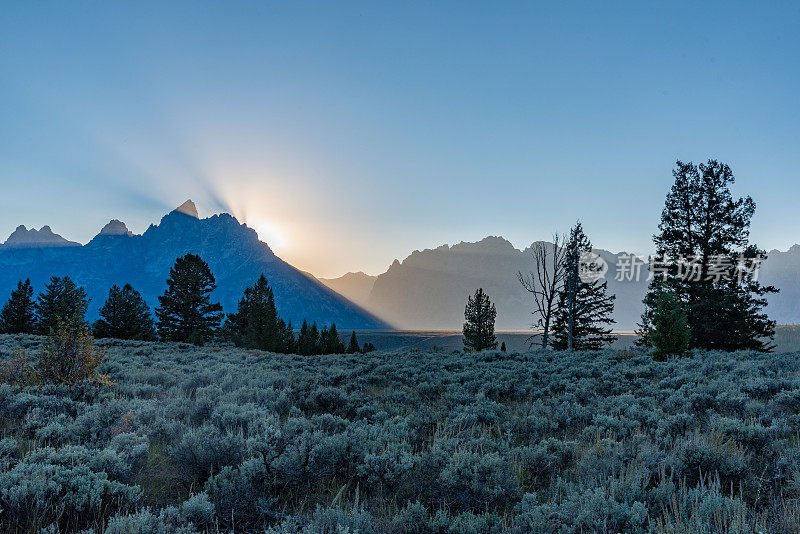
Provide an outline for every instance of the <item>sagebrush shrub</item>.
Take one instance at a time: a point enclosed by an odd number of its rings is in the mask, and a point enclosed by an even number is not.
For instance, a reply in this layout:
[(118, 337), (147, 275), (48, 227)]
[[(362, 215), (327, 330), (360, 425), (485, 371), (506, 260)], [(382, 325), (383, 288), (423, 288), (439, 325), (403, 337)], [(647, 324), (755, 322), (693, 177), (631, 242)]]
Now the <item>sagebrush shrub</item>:
[[(448, 532), (798, 532), (800, 452), (796, 429), (800, 427), (800, 359), (793, 355), (699, 353), (658, 363), (644, 353), (620, 357), (617, 351), (518, 354), (405, 351), (306, 358), (224, 347), (102, 340), (96, 346), (108, 352), (102, 368), (115, 378), (113, 389), (92, 383), (21, 385), (0, 384), (0, 531), (148, 533), (237, 532)], [(0, 362), (12, 360), (22, 346), (28, 355), (40, 354), (48, 339), (34, 336), (0, 336)]]
[(64, 321), (59, 320), (48, 341), (41, 350), (39, 357), (35, 363), (31, 363), (24, 351), (20, 350), (15, 358), (0, 364), (0, 381), (14, 385), (71, 385), (86, 381), (107, 385), (113, 384), (107, 375), (99, 373), (98, 369), (105, 357), (105, 351), (95, 348), (90, 332), (80, 320)]
[(98, 368), (105, 358), (105, 352), (95, 348), (90, 332), (83, 324), (75, 321), (69, 322), (59, 321), (55, 331), (43, 349), (36, 367), (36, 374), (39, 381), (44, 384), (61, 384), (70, 385), (86, 380), (107, 385), (111, 384), (109, 377), (99, 373)]

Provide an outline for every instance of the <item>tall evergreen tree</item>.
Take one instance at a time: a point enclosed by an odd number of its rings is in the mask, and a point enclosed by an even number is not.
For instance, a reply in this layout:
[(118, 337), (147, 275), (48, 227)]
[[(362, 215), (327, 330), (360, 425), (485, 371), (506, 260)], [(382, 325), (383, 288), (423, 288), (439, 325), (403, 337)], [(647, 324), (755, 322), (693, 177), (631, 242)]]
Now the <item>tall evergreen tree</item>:
[(153, 318), (149, 308), (140, 293), (129, 284), (125, 284), (121, 289), (116, 285), (111, 286), (107, 299), (99, 311), (100, 318), (93, 325), (93, 332), (95, 337), (140, 340), (150, 340), (155, 339), (155, 330)]
[[(611, 329), (607, 326), (615, 322), (612, 318), (615, 296), (607, 294), (607, 282), (590, 275), (598, 271), (599, 264), (591, 260), (592, 246), (590, 241), (583, 231), (582, 225), (579, 221), (572, 229), (566, 245), (564, 282), (559, 292), (557, 309), (553, 326), (553, 347), (557, 350), (598, 350), (608, 343), (612, 343), (616, 338), (611, 335)], [(581, 276), (581, 269), (590, 276)]]
[(294, 335), (293, 325), (290, 319), (283, 331), (283, 337), (282, 346), (284, 347), (283, 352), (288, 354), (297, 353), (297, 341)]
[(772, 350), (775, 325), (764, 312), (767, 294), (777, 292), (776, 288), (762, 285), (757, 281), (758, 265), (765, 257), (764, 251), (749, 243), (749, 227), (756, 205), (750, 197), (734, 199), (729, 188), (735, 179), (729, 166), (710, 159), (706, 164), (695, 165), (678, 161), (673, 172), (674, 182), (665, 202), (658, 233), (654, 237), (657, 253), (658, 268), (644, 302), (646, 307), (640, 326), (643, 344), (650, 343), (658, 297), (662, 290), (671, 291), (683, 302), (691, 335), (690, 348), (733, 351), (742, 349), (768, 352)]
[(304, 320), (299, 334), (297, 340), (297, 353), (301, 355), (315, 355), (321, 353), (321, 342), (319, 330), (315, 322), (309, 327), (308, 323)]
[(652, 327), (649, 333), (649, 340), (655, 349), (654, 354), (654, 360), (664, 360), (669, 356), (681, 356), (687, 352), (691, 339), (691, 331), (688, 325), (688, 320), (683, 303), (675, 293), (664, 288), (657, 290), (656, 307), (652, 316)]
[(327, 326), (323, 326), (319, 333), (319, 345), (318, 354), (327, 354), (326, 347), (329, 342), (329, 330)]
[(26, 279), (24, 282), (20, 280), (16, 289), (12, 291), (10, 298), (0, 312), (0, 333), (19, 334), (30, 334), (35, 332), (36, 328), (36, 322), (35, 305), (33, 297), (34, 291), (29, 279)]
[(339, 336), (335, 323), (329, 328), (324, 328), (321, 337), (321, 354), (341, 354), (345, 353), (346, 349)]
[(243, 298), (239, 302), (237, 312), (227, 315), (225, 330), (227, 334), (237, 346), (268, 351), (285, 353), (293, 350), (294, 338), (290, 327), (279, 317), (274, 300), (274, 293), (267, 281), (266, 277), (262, 274), (254, 285), (245, 289)]
[(349, 343), (347, 349), (347, 353), (352, 354), (362, 352), (358, 342), (355, 331), (353, 331), (351, 335)]
[(496, 307), (480, 287), (474, 295), (469, 297), (465, 308), (465, 322), (462, 330), (464, 349), (468, 351), (479, 351), (489, 349), (495, 349), (497, 345), (494, 329), (496, 314)]
[(299, 331), (296, 342), (297, 346), (297, 354), (301, 355), (305, 355), (310, 354), (306, 351), (309, 344), (308, 340), (309, 334), (309, 326), (306, 319), (304, 320)]
[(170, 271), (166, 289), (163, 295), (158, 297), (160, 306), (156, 310), (158, 333), (161, 338), (167, 341), (191, 341), (200, 344), (213, 336), (221, 321), (222, 307), (219, 303), (211, 303), (210, 295), (216, 287), (215, 280), (206, 262), (197, 255), (188, 254), (177, 259)]
[(317, 355), (321, 353), (321, 339), (320, 332), (317, 325), (315, 321), (314, 321), (309, 331), (309, 342), (310, 352), (307, 354), (313, 355)]
[(67, 276), (62, 277), (52, 276), (46, 285), (44, 291), (39, 294), (35, 307), (38, 320), (37, 331), (41, 334), (49, 334), (57, 328), (60, 322), (73, 322), (86, 325), (85, 317), (89, 303), (89, 299), (83, 287), (79, 287)]

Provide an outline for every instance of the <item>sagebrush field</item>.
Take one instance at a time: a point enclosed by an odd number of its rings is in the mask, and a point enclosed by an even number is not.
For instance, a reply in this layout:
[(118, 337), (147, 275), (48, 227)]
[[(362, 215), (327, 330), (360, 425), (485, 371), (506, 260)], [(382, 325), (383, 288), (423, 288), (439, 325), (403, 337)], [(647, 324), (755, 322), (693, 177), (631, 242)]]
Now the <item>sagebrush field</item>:
[[(28, 388), (0, 385), (0, 530), (12, 532), (99, 532), (122, 533), (177, 532), (430, 532), (797, 532), (800, 528), (800, 360), (796, 354), (706, 353), (658, 363), (646, 352), (608, 350), (600, 352), (473, 353), (421, 351), (299, 357), (223, 347), (141, 342), (99, 341), (109, 350), (103, 367), (115, 384)], [(21, 348), (36, 352), (44, 338), (0, 335), (0, 358), (9, 359)]]

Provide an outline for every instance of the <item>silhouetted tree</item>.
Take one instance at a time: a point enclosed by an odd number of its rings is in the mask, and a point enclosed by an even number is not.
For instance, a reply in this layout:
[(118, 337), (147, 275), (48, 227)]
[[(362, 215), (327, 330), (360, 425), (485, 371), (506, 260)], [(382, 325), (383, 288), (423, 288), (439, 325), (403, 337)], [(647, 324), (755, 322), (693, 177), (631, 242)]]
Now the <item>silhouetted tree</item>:
[(355, 331), (353, 331), (351, 335), (349, 343), (347, 349), (347, 353), (352, 354), (362, 352), (358, 342)]
[(30, 334), (36, 331), (36, 322), (35, 305), (33, 297), (34, 291), (29, 279), (27, 279), (23, 282), (19, 281), (16, 289), (12, 291), (9, 299), (0, 312), (0, 332), (12, 334)]
[(309, 331), (309, 338), (310, 342), (309, 344), (310, 350), (309, 355), (317, 355), (321, 353), (321, 342), (320, 333), (317, 325), (315, 321), (314, 321)]
[(302, 324), (299, 332), (297, 338), (297, 354), (306, 355), (309, 344), (308, 340), (309, 334), (309, 326), (306, 319)]
[(681, 356), (687, 352), (691, 339), (691, 331), (688, 325), (688, 318), (684, 308), (684, 304), (674, 292), (662, 288), (658, 290), (655, 309), (652, 315), (652, 327), (649, 332), (649, 340), (655, 349), (653, 357), (657, 360), (663, 360), (670, 356)]
[(319, 331), (315, 321), (310, 328), (306, 320), (304, 321), (297, 340), (297, 353), (301, 355), (313, 355), (320, 354), (321, 350), (321, 343)]
[(245, 289), (244, 296), (240, 299), (236, 313), (228, 314), (224, 329), (227, 336), (238, 346), (276, 352), (289, 352), (293, 350), (294, 338), (291, 328), (279, 316), (275, 305), (273, 291), (267, 281), (266, 277), (262, 274), (254, 285)]
[(370, 342), (365, 342), (362, 348), (362, 353), (368, 353), (376, 350), (376, 347)]
[(524, 289), (533, 295), (535, 309), (532, 313), (535, 319), (533, 328), (541, 330), (541, 342), (542, 348), (546, 349), (550, 340), (551, 329), (558, 302), (557, 298), (563, 286), (566, 271), (565, 256), (567, 250), (565, 246), (565, 236), (558, 234), (554, 234), (552, 243), (537, 242), (533, 244), (531, 252), (533, 258), (534, 270), (525, 275), (519, 270), (518, 278)]
[(293, 326), (290, 320), (283, 331), (283, 338), (282, 345), (284, 348), (284, 352), (288, 354), (297, 353), (297, 343), (294, 335)]
[(505, 351), (507, 350), (505, 342), (503, 342), (502, 341), (501, 346), (500, 350), (503, 352), (507, 352)]
[(566, 245), (564, 283), (559, 292), (558, 304), (553, 326), (553, 347), (558, 350), (597, 350), (616, 339), (611, 333), (611, 329), (606, 326), (615, 322), (612, 317), (615, 296), (606, 294), (608, 282), (600, 280), (600, 259), (593, 256), (591, 243), (583, 230), (582, 225), (579, 221), (572, 229)]
[(37, 331), (41, 334), (49, 334), (58, 326), (60, 321), (72, 324), (86, 324), (85, 317), (89, 303), (89, 299), (83, 287), (79, 287), (67, 276), (62, 277), (52, 276), (48, 284), (46, 284), (43, 292), (39, 294), (36, 305), (36, 313), (38, 318)]
[(758, 266), (765, 257), (764, 251), (749, 243), (749, 228), (756, 205), (750, 197), (734, 199), (729, 188), (735, 179), (729, 166), (710, 159), (706, 164), (695, 165), (678, 161), (673, 171), (674, 183), (666, 198), (658, 233), (654, 238), (658, 271), (654, 277), (644, 302), (646, 306), (640, 329), (642, 343), (650, 343), (658, 297), (662, 289), (673, 292), (684, 305), (691, 334), (690, 348), (731, 351), (743, 349), (769, 352), (775, 347), (771, 342), (775, 332), (775, 322), (770, 320), (763, 310), (767, 302), (765, 295), (779, 291), (771, 286), (761, 286), (757, 280)]
[(465, 322), (463, 326), (463, 337), (464, 349), (468, 351), (479, 351), (487, 349), (494, 349), (498, 346), (494, 332), (494, 326), (496, 315), (495, 305), (491, 303), (489, 298), (480, 287), (473, 296), (469, 297), (465, 309)]
[(324, 326), (319, 332), (319, 344), (316, 354), (326, 354), (325, 350), (325, 346), (328, 341), (328, 326)]
[(212, 337), (221, 320), (222, 305), (210, 302), (210, 295), (216, 287), (215, 280), (207, 264), (198, 255), (188, 254), (177, 259), (170, 271), (166, 290), (162, 296), (158, 297), (160, 305), (156, 310), (158, 333), (161, 338), (167, 341), (190, 341), (197, 344), (201, 344)]
[(335, 324), (332, 324), (330, 328), (323, 328), (320, 338), (321, 349), (320, 354), (343, 354), (347, 350), (339, 337)]
[(129, 284), (125, 284), (121, 290), (116, 284), (110, 288), (107, 299), (99, 311), (100, 318), (93, 325), (93, 332), (95, 337), (140, 340), (151, 340), (156, 338), (153, 318), (147, 305), (141, 294)]

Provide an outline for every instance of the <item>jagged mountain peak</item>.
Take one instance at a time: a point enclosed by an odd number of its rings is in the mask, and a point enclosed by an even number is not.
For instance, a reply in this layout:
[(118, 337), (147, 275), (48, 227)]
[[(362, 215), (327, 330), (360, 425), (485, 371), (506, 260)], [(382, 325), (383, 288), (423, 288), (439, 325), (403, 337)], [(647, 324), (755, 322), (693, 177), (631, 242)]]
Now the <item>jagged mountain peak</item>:
[(132, 236), (133, 234), (127, 227), (125, 223), (117, 219), (113, 219), (100, 230), (99, 235), (109, 235), (114, 236), (121, 235)]
[(463, 241), (450, 247), (452, 250), (457, 251), (461, 250), (465, 251), (478, 252), (508, 253), (517, 251), (511, 242), (501, 236), (487, 236), (480, 240), (473, 242), (467, 242)]
[(49, 225), (44, 225), (38, 231), (35, 228), (27, 229), (25, 225), (20, 225), (12, 233), (5, 242), (5, 247), (10, 248), (26, 248), (64, 246), (80, 246), (80, 244), (66, 239), (60, 235), (54, 233)]
[(256, 231), (245, 224), (239, 222), (237, 218), (228, 213), (215, 214), (201, 219), (191, 214), (196, 212), (193, 203), (189, 200), (181, 206), (163, 216), (159, 224), (151, 224), (142, 236), (148, 238), (169, 239), (187, 242), (197, 239), (201, 239), (208, 242), (226, 243), (230, 246), (251, 245), (262, 252), (266, 251), (269, 255), (274, 255), (267, 243), (259, 241)]
[(195, 218), (199, 219), (199, 215), (195, 203), (191, 199), (187, 199), (185, 202), (173, 210), (173, 212), (181, 213)]

